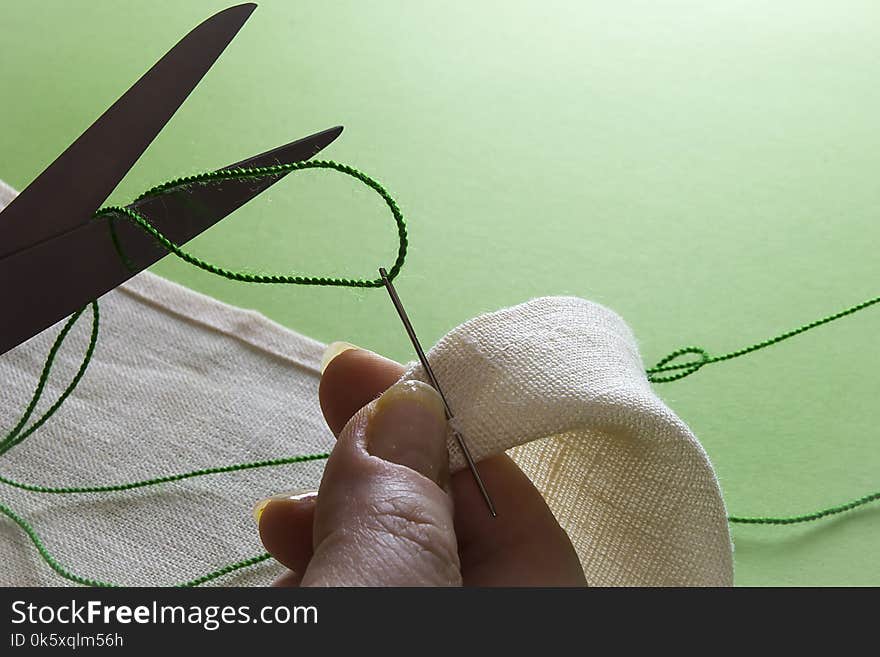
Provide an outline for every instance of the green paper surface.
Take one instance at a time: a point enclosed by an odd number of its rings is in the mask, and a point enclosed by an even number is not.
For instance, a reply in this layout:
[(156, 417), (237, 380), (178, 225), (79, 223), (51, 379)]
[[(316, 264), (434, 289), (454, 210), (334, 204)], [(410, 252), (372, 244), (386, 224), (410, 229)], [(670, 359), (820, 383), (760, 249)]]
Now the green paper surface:
[[(714, 354), (740, 348), (876, 295), (880, 206), (880, 4), (866, 1), (478, 2), (345, 2), (264, 0), (233, 43), (109, 199), (121, 203), (159, 182), (225, 165), (321, 129), (342, 123), (346, 132), (321, 156), (353, 165), (381, 181), (397, 199), (409, 223), (411, 249), (397, 288), (426, 347), (460, 321), (543, 294), (573, 294), (600, 302), (620, 313), (636, 331), (647, 366), (681, 345), (702, 345)], [(879, 489), (880, 306), (741, 359), (709, 366), (684, 381), (657, 385), (658, 392), (695, 431), (717, 470), (730, 513), (737, 515), (793, 515), (831, 506)], [(0, 25), (0, 177), (21, 190), (190, 28), (231, 1), (1, 1)], [(328, 171), (297, 172), (190, 244), (197, 255), (230, 268), (368, 277), (393, 260), (396, 244), (393, 223), (380, 198), (351, 179)], [(830, 519), (793, 527), (733, 527), (738, 585), (880, 585), (880, 504)], [(169, 257), (153, 268), (154, 272), (235, 305), (253, 308), (284, 325), (322, 341), (346, 340), (405, 361), (414, 356), (385, 291), (245, 285), (212, 276)]]

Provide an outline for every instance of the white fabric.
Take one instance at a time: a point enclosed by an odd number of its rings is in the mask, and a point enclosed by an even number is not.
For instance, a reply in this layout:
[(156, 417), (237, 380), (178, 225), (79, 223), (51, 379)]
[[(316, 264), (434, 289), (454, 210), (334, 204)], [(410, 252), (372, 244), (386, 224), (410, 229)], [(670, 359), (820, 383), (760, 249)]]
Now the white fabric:
[[(142, 480), (202, 468), (329, 451), (334, 441), (323, 420), (316, 397), (323, 345), (271, 322), (256, 313), (228, 306), (145, 272), (100, 299), (101, 325), (94, 357), (80, 385), (59, 411), (31, 437), (0, 457), (0, 475), (28, 483), (55, 486), (81, 486)], [(263, 553), (251, 511), (257, 500), (282, 491), (318, 487), (324, 461), (206, 476), (129, 492), (59, 496), (24, 492), (0, 484), (0, 500), (32, 523), (52, 554), (68, 568), (89, 578), (134, 585), (168, 585), (193, 579), (223, 565)], [(0, 436), (16, 423), (31, 396), (47, 354), (60, 329), (57, 325), (0, 357)], [(69, 585), (46, 566), (22, 530), (0, 514), (0, 585)], [(37, 413), (53, 403), (78, 368), (87, 344), (91, 321), (88, 310), (63, 346)], [(267, 584), (284, 569), (271, 561), (216, 581), (228, 585)]]
[[(595, 585), (732, 585), (732, 552), (725, 507), (710, 461), (689, 428), (651, 391), (632, 332), (619, 316), (598, 304), (572, 297), (547, 297), (475, 318), (449, 332), (427, 355), (456, 416), (455, 421), (475, 459), (521, 445), (511, 453), (543, 494), (576, 547), (589, 582)], [(453, 471), (464, 466), (457, 443), (450, 437), (449, 447)], [(413, 365), (406, 375), (426, 380), (421, 366)]]
[[(544, 298), (474, 319), (451, 331), (428, 355), (457, 415), (455, 420), (477, 458), (522, 444), (511, 452), (541, 490), (576, 546), (591, 585), (731, 585), (732, 554), (723, 501), (708, 458), (688, 428), (654, 395), (646, 379), (633, 335), (620, 317), (600, 306), (576, 298)], [(101, 299), (101, 329), (95, 354), (86, 376), (58, 413), (29, 439), (0, 458), (0, 474), (29, 484), (80, 486), (140, 480), (199, 468), (329, 451), (333, 444), (316, 400), (322, 344), (273, 323), (256, 313), (228, 306), (145, 272)], [(189, 580), (224, 565), (262, 552), (250, 511), (256, 500), (283, 490), (317, 488), (324, 461), (206, 476), (127, 492), (61, 496), (30, 493), (0, 485), (0, 500), (32, 523), (56, 559), (82, 576), (130, 585), (167, 585)], [(54, 327), (0, 357), (0, 425), (6, 432), (17, 420), (30, 397), (58, 327)], [(16, 525), (0, 515), (0, 585), (63, 585)], [(87, 312), (64, 345), (37, 414), (56, 399), (78, 366), (88, 340), (90, 318)], [(225, 585), (266, 584), (282, 569), (269, 562), (216, 581)], [(15, 194), (0, 182), (0, 208)], [(454, 445), (449, 448), (454, 467), (461, 468), (460, 455)], [(411, 365), (406, 377), (420, 377), (421, 369)]]

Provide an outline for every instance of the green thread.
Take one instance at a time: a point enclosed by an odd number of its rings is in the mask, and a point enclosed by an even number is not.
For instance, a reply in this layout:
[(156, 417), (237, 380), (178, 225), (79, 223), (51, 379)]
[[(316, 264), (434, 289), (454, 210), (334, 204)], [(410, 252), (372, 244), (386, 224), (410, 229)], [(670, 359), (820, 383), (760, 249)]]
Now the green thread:
[[(56, 356), (62, 344), (85, 309), (76, 312), (68, 319), (52, 346), (32, 397), (24, 413), (15, 426), (0, 443), (0, 455), (21, 442), (49, 419), (58, 409), (80, 381), (92, 357), (97, 340), (99, 325), (98, 303), (91, 302), (93, 320), (91, 335), (86, 353), (76, 375), (60, 396), (45, 413), (26, 430), (22, 430), (42, 396)], [(49, 494), (71, 494), (115, 492), (168, 483), (194, 477), (325, 459), (329, 454), (313, 454), (238, 464), (197, 470), (140, 481), (101, 486), (81, 487), (52, 487), (23, 483), (0, 475), (0, 483), (27, 491)], [(78, 584), (94, 587), (113, 587), (118, 585), (78, 575), (61, 565), (51, 554), (31, 524), (4, 504), (0, 502), (0, 511), (18, 525), (31, 540), (41, 557), (59, 576)], [(236, 571), (258, 564), (271, 558), (268, 552), (218, 568), (207, 574), (177, 585), (183, 587), (198, 586)]]
[[(404, 264), (408, 242), (404, 218), (395, 201), (381, 184), (354, 168), (330, 161), (306, 161), (254, 168), (244, 168), (215, 171), (173, 180), (144, 192), (136, 200), (165, 193), (177, 188), (226, 180), (259, 178), (313, 168), (332, 169), (353, 177), (377, 192), (389, 208), (397, 226), (399, 245), (396, 259), (389, 271), (389, 278), (395, 278)], [(107, 217), (112, 240), (125, 264), (130, 265), (119, 244), (114, 225), (119, 218), (128, 219), (152, 236), (170, 252), (185, 261), (211, 273), (233, 280), (252, 283), (362, 287), (383, 287), (382, 279), (356, 279), (318, 276), (253, 274), (229, 270), (197, 258), (167, 238), (140, 213), (125, 207), (107, 207), (96, 212), (95, 218)], [(672, 352), (645, 371), (652, 383), (672, 382), (689, 376), (708, 364), (733, 359), (770, 346), (822, 325), (852, 314), (880, 302), (879, 296), (816, 320), (774, 337), (719, 356), (712, 356), (703, 347), (689, 346)], [(73, 314), (64, 325), (50, 350), (33, 395), (21, 418), (0, 442), (0, 456), (30, 436), (56, 412), (81, 380), (91, 360), (97, 341), (99, 322), (98, 304), (94, 300), (90, 305), (92, 312), (92, 328), (88, 347), (76, 375), (49, 409), (26, 429), (26, 425), (41, 398), (58, 351), (85, 308)], [(312, 454), (208, 468), (132, 482), (97, 486), (52, 487), (21, 482), (0, 475), (0, 483), (27, 491), (48, 494), (75, 494), (116, 492), (180, 481), (188, 478), (325, 459), (329, 454)], [(31, 524), (0, 502), (0, 511), (18, 525), (30, 539), (43, 560), (61, 577), (84, 586), (109, 587), (118, 585), (77, 575), (60, 564), (50, 553)], [(880, 491), (836, 506), (803, 515), (783, 517), (752, 517), (730, 516), (728, 522), (743, 524), (784, 525), (809, 522), (848, 511), (880, 499)], [(194, 587), (271, 559), (267, 552), (220, 567), (213, 571), (177, 585), (181, 587)], [(678, 363), (673, 362), (685, 355), (698, 356), (695, 360)]]
[[(17, 524), (31, 540), (43, 560), (60, 576), (72, 582), (91, 587), (117, 587), (121, 585), (81, 576), (74, 573), (59, 563), (48, 550), (32, 526), (7, 506), (0, 502), (0, 512), (7, 516)], [(250, 567), (270, 559), (271, 555), (266, 552), (259, 555), (229, 564), (204, 575), (175, 586), (180, 587), (195, 587), (239, 570)]]
[[(771, 338), (758, 342), (725, 354), (713, 356), (703, 347), (695, 346), (684, 347), (674, 351), (661, 359), (652, 367), (646, 370), (648, 380), (653, 383), (665, 383), (682, 379), (693, 374), (706, 365), (733, 359), (774, 345), (810, 330), (831, 322), (856, 313), (880, 302), (880, 295), (834, 313), (805, 324)], [(728, 521), (735, 524), (788, 525), (815, 521), (834, 515), (846, 512), (880, 499), (880, 490), (838, 505), (814, 512), (793, 516), (774, 517), (770, 516), (729, 516)], [(697, 359), (678, 363), (672, 362), (685, 355), (697, 356)], [(665, 371), (674, 373), (664, 375)]]
[[(357, 179), (380, 195), (390, 210), (397, 228), (399, 245), (395, 261), (388, 270), (388, 277), (393, 280), (399, 273), (405, 261), (408, 239), (404, 218), (396, 202), (381, 184), (355, 168), (331, 161), (311, 160), (263, 167), (227, 169), (181, 178), (156, 186), (137, 197), (134, 202), (149, 197), (157, 196), (179, 188), (228, 180), (257, 179), (307, 169), (332, 169)], [(96, 212), (95, 217), (109, 217), (114, 244), (122, 257), (127, 261), (112, 230), (113, 220), (121, 216), (128, 219), (152, 236), (171, 253), (188, 263), (211, 273), (240, 282), (263, 284), (278, 284), (378, 288), (384, 285), (382, 278), (364, 279), (295, 275), (254, 274), (226, 269), (205, 261), (187, 252), (166, 237), (138, 212), (126, 207), (107, 207)]]
[(814, 512), (796, 516), (782, 517), (749, 517), (731, 516), (727, 519), (732, 523), (749, 524), (786, 525), (815, 521), (833, 515), (843, 513), (877, 500), (880, 499), (880, 491), (878, 491), (848, 502), (832, 507)]
[(239, 561), (217, 569), (203, 576), (198, 577), (178, 585), (177, 586), (182, 588), (199, 586), (207, 582), (218, 578), (239, 570), (250, 567), (271, 559), (271, 555), (265, 552), (259, 555)]
[(108, 583), (80, 576), (68, 570), (59, 563), (47, 549), (34, 529), (29, 523), (19, 516), (11, 509), (0, 502), (0, 511), (16, 523), (25, 533), (30, 539), (45, 562), (58, 574), (62, 577), (85, 586), (102, 587), (114, 586)]
[[(255, 179), (308, 169), (332, 169), (357, 179), (380, 195), (390, 210), (397, 228), (398, 244), (396, 259), (388, 271), (388, 277), (392, 279), (398, 275), (405, 261), (408, 240), (404, 218), (396, 202), (382, 185), (357, 169), (330, 161), (319, 160), (281, 164), (265, 167), (220, 170), (173, 180), (146, 191), (135, 200), (159, 195), (178, 188), (227, 180)], [(240, 282), (274, 284), (335, 286), (368, 288), (384, 286), (382, 278), (360, 279), (295, 275), (270, 275), (239, 272), (214, 265), (185, 251), (155, 228), (146, 217), (126, 207), (107, 207), (95, 212), (95, 218), (107, 217), (112, 241), (124, 264), (131, 270), (131, 263), (120, 246), (114, 223), (121, 218), (129, 220), (152, 236), (170, 252), (185, 261), (211, 273)], [(93, 319), (90, 341), (82, 362), (72, 381), (45, 413), (28, 427), (24, 428), (41, 399), (56, 356), (62, 344), (86, 308), (76, 312), (68, 319), (51, 348), (34, 393), (21, 418), (0, 442), (0, 455), (23, 441), (41, 426), (57, 411), (81, 380), (91, 360), (97, 341), (99, 322), (98, 303), (94, 301), (90, 303)], [(21, 482), (0, 475), (0, 483), (27, 491), (49, 494), (103, 493), (128, 490), (178, 481), (194, 477), (325, 459), (329, 454), (312, 454), (203, 469), (139, 481), (99, 486), (52, 487)], [(0, 502), (0, 511), (16, 523), (28, 536), (45, 562), (61, 577), (82, 585), (100, 587), (117, 586), (110, 583), (77, 575), (60, 564), (50, 553), (31, 524)], [(178, 585), (185, 587), (197, 586), (234, 572), (263, 562), (271, 558), (268, 552), (218, 568), (209, 573)]]
[[(652, 367), (646, 370), (649, 380), (653, 383), (663, 383), (682, 379), (694, 373), (707, 364), (730, 360), (776, 344), (810, 330), (865, 309), (880, 302), (880, 295), (833, 314), (808, 323), (774, 337), (722, 355), (712, 356), (704, 348), (697, 346), (688, 346), (672, 352), (660, 360)], [(675, 364), (672, 362), (683, 355), (696, 355), (698, 359)], [(676, 372), (673, 374), (662, 376), (666, 372)]]
[(267, 467), (277, 467), (283, 465), (307, 462), (317, 460), (323, 460), (329, 457), (328, 453), (305, 455), (280, 458), (202, 469), (133, 482), (98, 486), (72, 487), (51, 487), (21, 482), (0, 475), (0, 483), (23, 490), (46, 494), (74, 494), (101, 493), (125, 491), (167, 483), (180, 481), (190, 478), (215, 474), (227, 473)]
[(97, 302), (93, 301), (90, 305), (93, 317), (92, 330), (89, 344), (82, 362), (75, 376), (53, 405), (37, 420), (28, 429), (23, 431), (23, 427), (32, 414), (43, 393), (55, 358), (63, 342), (73, 326), (85, 310), (85, 307), (72, 315), (62, 329), (51, 348), (45, 364), (38, 381), (37, 387), (23, 415), (15, 426), (0, 443), (0, 455), (20, 443), (40, 427), (56, 412), (78, 384), (85, 373), (94, 351), (96, 345), (99, 325), (99, 312)]

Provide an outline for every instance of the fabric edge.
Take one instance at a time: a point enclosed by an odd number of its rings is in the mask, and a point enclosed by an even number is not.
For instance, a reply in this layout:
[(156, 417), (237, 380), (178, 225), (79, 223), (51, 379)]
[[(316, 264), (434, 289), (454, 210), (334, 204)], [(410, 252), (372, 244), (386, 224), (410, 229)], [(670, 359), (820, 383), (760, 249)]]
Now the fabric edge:
[(318, 375), (320, 361), (325, 347), (323, 343), (297, 332), (271, 320), (257, 311), (233, 306), (145, 270), (117, 288), (121, 292), (157, 306), (183, 319), (208, 327), (272, 355), (313, 371)]

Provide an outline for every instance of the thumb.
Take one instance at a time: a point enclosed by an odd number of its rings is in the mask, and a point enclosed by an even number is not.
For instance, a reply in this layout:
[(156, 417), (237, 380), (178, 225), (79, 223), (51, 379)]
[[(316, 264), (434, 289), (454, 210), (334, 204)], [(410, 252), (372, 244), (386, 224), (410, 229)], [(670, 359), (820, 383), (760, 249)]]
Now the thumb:
[(449, 482), (448, 455), (446, 444), (447, 423), (441, 398), (433, 388), (420, 382), (401, 382), (388, 389), (379, 398), (362, 409), (346, 424), (326, 465), (316, 505), (313, 537), (314, 553), (302, 580), (302, 586), (414, 586), (461, 585), (461, 578), (456, 538), (453, 527), (453, 502), (447, 491)]

